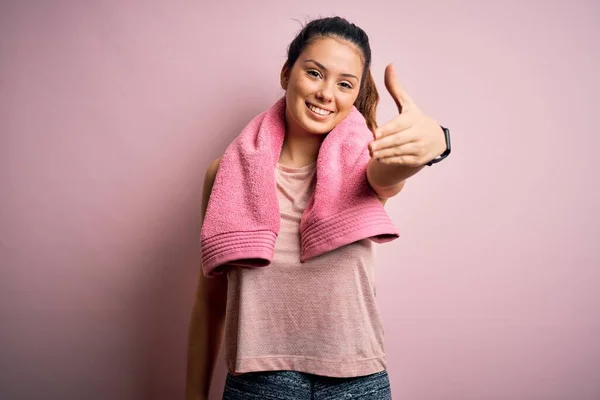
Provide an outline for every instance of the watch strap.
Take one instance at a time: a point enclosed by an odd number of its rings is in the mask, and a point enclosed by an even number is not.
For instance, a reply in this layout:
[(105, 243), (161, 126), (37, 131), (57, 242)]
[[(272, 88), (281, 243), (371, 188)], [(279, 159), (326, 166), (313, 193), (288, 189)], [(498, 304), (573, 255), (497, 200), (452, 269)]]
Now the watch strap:
[(440, 155), (433, 159), (424, 165), (430, 166), (444, 159), (451, 153), (451, 149), (450, 134), (449, 129), (444, 127), (440, 125), (444, 133), (446, 145), (446, 150)]

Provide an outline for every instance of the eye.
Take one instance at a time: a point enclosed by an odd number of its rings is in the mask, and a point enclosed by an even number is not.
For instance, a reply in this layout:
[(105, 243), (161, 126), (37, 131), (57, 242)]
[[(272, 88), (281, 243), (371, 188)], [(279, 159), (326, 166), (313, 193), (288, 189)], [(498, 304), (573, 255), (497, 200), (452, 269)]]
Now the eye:
[(317, 70), (311, 69), (312, 70), (308, 70), (307, 73), (312, 76), (316, 77), (320, 77), (321, 75)]
[(343, 81), (345, 82), (341, 82), (340, 85), (341, 85), (345, 88), (348, 89), (352, 89), (352, 85), (347, 82)]

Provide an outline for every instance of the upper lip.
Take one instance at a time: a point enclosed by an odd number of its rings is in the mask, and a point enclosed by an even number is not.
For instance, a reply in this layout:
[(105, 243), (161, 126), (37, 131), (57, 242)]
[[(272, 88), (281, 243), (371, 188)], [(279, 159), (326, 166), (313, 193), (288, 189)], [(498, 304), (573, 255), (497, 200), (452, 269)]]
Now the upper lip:
[(318, 105), (314, 104), (310, 102), (306, 102), (309, 104), (316, 107), (326, 111), (333, 112), (333, 110), (330, 110)]

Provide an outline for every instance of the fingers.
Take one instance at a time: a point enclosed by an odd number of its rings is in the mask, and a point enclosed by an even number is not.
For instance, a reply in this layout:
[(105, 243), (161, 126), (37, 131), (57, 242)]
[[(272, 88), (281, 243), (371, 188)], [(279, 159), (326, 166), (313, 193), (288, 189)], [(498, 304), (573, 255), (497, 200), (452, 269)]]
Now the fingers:
[(410, 129), (413, 123), (412, 119), (409, 114), (401, 114), (394, 117), (394, 118), (375, 129), (375, 137), (378, 139), (398, 132), (402, 132), (406, 130)]
[[(378, 151), (383, 157), (395, 154), (396, 148), (403, 147), (419, 140), (417, 133), (410, 129), (394, 135), (389, 135), (373, 141), (369, 145), (370, 153), (374, 156)], [(412, 146), (407, 148), (412, 151)]]
[(372, 157), (380, 160), (378, 161), (384, 162), (399, 161), (399, 158), (405, 160), (411, 160), (411, 162), (415, 162), (419, 161), (421, 146), (416, 142), (411, 142), (400, 145), (384, 148), (379, 149), (372, 153)]
[(423, 165), (418, 157), (413, 155), (405, 155), (403, 156), (391, 157), (379, 159), (379, 162), (389, 165), (401, 165), (411, 167), (419, 167)]

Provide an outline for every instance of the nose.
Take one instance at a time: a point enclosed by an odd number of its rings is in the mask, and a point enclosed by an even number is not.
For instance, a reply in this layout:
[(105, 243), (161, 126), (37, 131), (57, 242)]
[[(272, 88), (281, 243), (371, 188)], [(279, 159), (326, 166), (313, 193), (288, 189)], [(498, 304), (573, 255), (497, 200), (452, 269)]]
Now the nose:
[(331, 84), (324, 80), (321, 86), (318, 91), (317, 90), (316, 96), (319, 100), (325, 103), (330, 103), (333, 99), (333, 89), (331, 88)]

